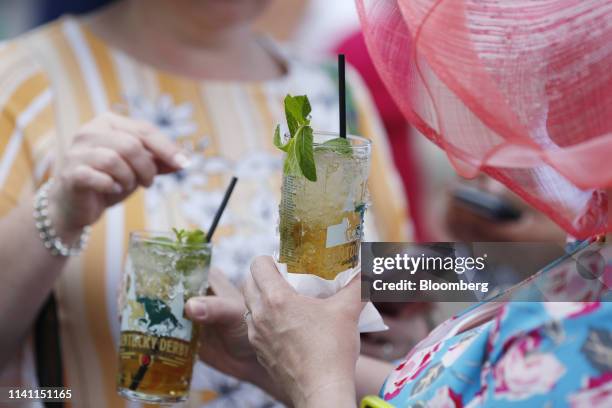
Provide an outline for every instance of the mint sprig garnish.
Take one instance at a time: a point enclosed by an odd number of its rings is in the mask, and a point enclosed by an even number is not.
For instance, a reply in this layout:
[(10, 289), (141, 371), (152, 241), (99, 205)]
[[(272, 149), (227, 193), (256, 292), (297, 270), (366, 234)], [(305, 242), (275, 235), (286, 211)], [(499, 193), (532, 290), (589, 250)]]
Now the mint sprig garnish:
[[(306, 95), (292, 96), (289, 93), (284, 100), (285, 113), (287, 124), (289, 131), (289, 140), (285, 143), (281, 140), (280, 125), (276, 125), (273, 140), (275, 146), (286, 153), (284, 165), (284, 173), (292, 175), (302, 175), (307, 179), (313, 182), (317, 180), (316, 168), (314, 156), (314, 141), (313, 130), (310, 124), (310, 120), (311, 106)], [(335, 138), (322, 143), (315, 148), (327, 149), (342, 155), (350, 155), (352, 152), (351, 143), (345, 138)]]
[(176, 228), (172, 228), (172, 230), (175, 234), (176, 238), (176, 243), (180, 245), (196, 245), (206, 243), (206, 235), (202, 230), (198, 229), (193, 230), (189, 231), (183, 229), (177, 230)]
[(180, 255), (175, 264), (176, 270), (185, 274), (189, 274), (200, 265), (204, 265), (208, 260), (209, 254), (205, 252), (199, 251), (202, 244), (206, 243), (206, 234), (201, 230), (197, 229), (190, 231), (173, 228), (172, 230), (175, 235), (175, 240), (165, 237), (154, 237), (149, 244), (164, 247)]
[(276, 127), (273, 140), (276, 147), (287, 153), (284, 165), (284, 173), (295, 175), (300, 174), (309, 180), (313, 182), (317, 180), (316, 169), (314, 158), (313, 143), (313, 131), (310, 125), (310, 120), (311, 106), (306, 95), (292, 96), (288, 94), (284, 100), (285, 114), (290, 135), (289, 140), (283, 144), (280, 134), (280, 126)]
[(309, 126), (303, 126), (298, 129), (295, 139), (295, 155), (302, 173), (308, 180), (313, 181), (317, 180), (315, 160), (314, 161), (313, 140), (313, 129)]

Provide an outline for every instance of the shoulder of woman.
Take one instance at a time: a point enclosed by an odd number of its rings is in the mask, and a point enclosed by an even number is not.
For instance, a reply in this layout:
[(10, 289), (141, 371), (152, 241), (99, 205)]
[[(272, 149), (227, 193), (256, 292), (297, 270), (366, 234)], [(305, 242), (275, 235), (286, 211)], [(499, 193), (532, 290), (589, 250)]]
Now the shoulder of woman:
[(61, 30), (62, 19), (54, 22), (44, 25), (11, 39), (0, 42), (0, 89), (11, 89), (10, 83), (30, 79), (34, 77), (38, 77), (38, 81), (47, 81), (47, 76), (45, 72), (45, 59), (43, 54), (50, 51), (50, 45), (54, 36), (57, 36)]
[(43, 67), (40, 63), (32, 54), (31, 50), (18, 37), (18, 39), (0, 43), (0, 112), (14, 116), (19, 116), (20, 112), (36, 101), (39, 97), (50, 98), (51, 90), (49, 79)]
[(0, 79), (8, 74), (12, 69), (30, 70), (35, 69), (41, 72), (42, 68), (37, 61), (27, 43), (27, 36), (22, 36), (12, 39), (0, 42)]

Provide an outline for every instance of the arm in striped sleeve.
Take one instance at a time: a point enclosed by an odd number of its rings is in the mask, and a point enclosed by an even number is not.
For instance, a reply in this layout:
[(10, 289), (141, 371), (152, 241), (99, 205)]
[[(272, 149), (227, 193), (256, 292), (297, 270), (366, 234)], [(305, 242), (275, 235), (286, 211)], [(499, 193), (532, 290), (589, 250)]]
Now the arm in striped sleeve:
[(49, 294), (65, 263), (65, 258), (52, 256), (42, 244), (35, 227), (32, 212), (33, 195), (39, 180), (43, 178), (46, 166), (43, 159), (54, 148), (53, 99), (50, 84), (45, 74), (17, 43), (9, 43), (0, 50), (0, 234), (3, 238), (0, 247), (0, 274), (2, 281), (0, 288), (0, 327), (8, 328), (0, 338), (0, 370), (4, 367), (12, 356), (16, 354), (30, 331), (39, 309)]

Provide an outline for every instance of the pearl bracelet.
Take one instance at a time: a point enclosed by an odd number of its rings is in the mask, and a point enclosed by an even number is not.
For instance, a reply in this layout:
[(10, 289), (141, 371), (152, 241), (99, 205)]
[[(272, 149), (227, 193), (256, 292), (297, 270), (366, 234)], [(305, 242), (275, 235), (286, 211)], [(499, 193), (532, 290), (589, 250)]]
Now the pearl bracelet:
[(85, 248), (90, 232), (90, 226), (84, 228), (79, 240), (74, 246), (70, 247), (64, 244), (57, 234), (49, 217), (48, 204), (48, 194), (50, 189), (54, 182), (52, 178), (40, 187), (35, 196), (34, 201), (34, 210), (33, 214), (36, 227), (45, 247), (50, 251), (52, 255), (65, 257), (78, 255)]

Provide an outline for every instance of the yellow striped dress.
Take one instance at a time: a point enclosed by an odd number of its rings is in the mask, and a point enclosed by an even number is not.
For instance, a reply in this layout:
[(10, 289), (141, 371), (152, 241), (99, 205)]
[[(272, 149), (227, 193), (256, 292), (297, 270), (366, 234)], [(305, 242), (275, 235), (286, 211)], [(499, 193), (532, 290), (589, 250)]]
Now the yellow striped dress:
[[(0, 44), (0, 217), (6, 217), (18, 203), (31, 198), (35, 189), (62, 166), (62, 159), (77, 128), (97, 115), (118, 107), (133, 116), (153, 121), (169, 136), (193, 154), (194, 164), (188, 172), (158, 177), (151, 188), (138, 190), (125, 201), (109, 209), (94, 226), (88, 247), (83, 254), (70, 260), (55, 288), (59, 306), (60, 331), (65, 384), (72, 389), (72, 407), (114, 407), (137, 406), (118, 397), (115, 390), (118, 334), (117, 294), (130, 231), (146, 229), (164, 230), (174, 226), (208, 228), (231, 175), (238, 175), (240, 181), (216, 234), (213, 263), (238, 283), (247, 271), (251, 259), (258, 254), (270, 254), (274, 251), (282, 164), (282, 156), (272, 143), (273, 126), (284, 121), (282, 100), (287, 93), (308, 95), (313, 106), (312, 119), (314, 129), (333, 131), (338, 129), (337, 88), (327, 68), (282, 53), (288, 67), (288, 73), (277, 80), (242, 82), (189, 79), (148, 66), (98, 39), (76, 18), (66, 17), (14, 40)], [(381, 125), (365, 87), (353, 70), (347, 74), (354, 114), (351, 119), (354, 131), (373, 140), (373, 157), (370, 181), (371, 205), (366, 222), (366, 239), (371, 240), (404, 241), (409, 233), (407, 210)], [(198, 362), (189, 406), (265, 406), (267, 397), (253, 387), (222, 375)], [(31, 347), (27, 344), (8, 367), (0, 367), (0, 385), (36, 385)]]

